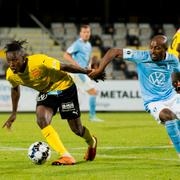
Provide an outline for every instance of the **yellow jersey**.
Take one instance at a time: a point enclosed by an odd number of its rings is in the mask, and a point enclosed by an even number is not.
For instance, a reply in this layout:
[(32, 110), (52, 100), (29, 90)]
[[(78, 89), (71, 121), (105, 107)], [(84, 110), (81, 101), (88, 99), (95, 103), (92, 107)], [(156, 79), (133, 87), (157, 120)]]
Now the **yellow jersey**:
[(175, 35), (174, 34), (172, 42), (168, 49), (168, 52), (175, 55), (177, 58), (179, 56), (179, 52), (177, 50), (178, 45), (180, 42), (180, 28), (179, 28)]
[(34, 89), (40, 92), (47, 92), (59, 90), (64, 90), (68, 88), (74, 84), (74, 83), (71, 77), (68, 73), (61, 70), (60, 69), (60, 63), (59, 61), (55, 59), (42, 54), (37, 54), (35, 55), (27, 56), (27, 65), (24, 72), (22, 73), (18, 72), (16, 75), (9, 67), (6, 74), (6, 79), (11, 83), (13, 87), (20, 85), (26, 86)]

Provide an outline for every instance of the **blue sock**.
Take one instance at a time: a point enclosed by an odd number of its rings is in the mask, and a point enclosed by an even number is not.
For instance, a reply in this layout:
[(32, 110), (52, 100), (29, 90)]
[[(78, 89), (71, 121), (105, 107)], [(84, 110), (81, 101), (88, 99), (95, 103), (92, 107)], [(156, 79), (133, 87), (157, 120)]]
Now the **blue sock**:
[(95, 117), (96, 113), (96, 96), (94, 96), (90, 95), (89, 99), (89, 103), (90, 111), (89, 109), (90, 119)]
[(176, 120), (167, 121), (165, 122), (165, 126), (169, 136), (171, 138), (171, 142), (172, 141), (177, 153), (180, 153), (180, 132), (178, 128), (177, 123), (178, 120), (174, 119)]

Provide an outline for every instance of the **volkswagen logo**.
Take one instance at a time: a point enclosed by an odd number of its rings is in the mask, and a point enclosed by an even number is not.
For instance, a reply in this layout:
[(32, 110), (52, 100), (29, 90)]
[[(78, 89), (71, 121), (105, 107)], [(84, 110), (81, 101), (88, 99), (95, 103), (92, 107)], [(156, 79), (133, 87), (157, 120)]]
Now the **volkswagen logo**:
[(155, 72), (151, 74), (150, 73), (149, 80), (153, 85), (154, 85), (158, 87), (162, 87), (165, 83), (165, 75), (163, 73), (159, 72)]

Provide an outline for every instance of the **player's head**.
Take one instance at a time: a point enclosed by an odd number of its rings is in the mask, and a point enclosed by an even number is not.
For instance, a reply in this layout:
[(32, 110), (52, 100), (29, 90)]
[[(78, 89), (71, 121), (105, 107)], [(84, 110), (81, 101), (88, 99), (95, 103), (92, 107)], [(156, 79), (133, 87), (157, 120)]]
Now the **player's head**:
[(168, 46), (167, 41), (167, 37), (163, 35), (157, 35), (153, 37), (150, 43), (150, 54), (153, 61), (159, 61), (165, 59), (166, 53)]
[(81, 25), (80, 28), (80, 38), (84, 41), (88, 41), (90, 39), (91, 31), (90, 26), (88, 25)]
[(26, 62), (25, 56), (26, 56), (23, 45), (23, 44), (28, 42), (25, 41), (13, 41), (11, 42), (7, 44), (6, 43), (5, 49), (7, 62), (11, 70), (15, 73), (21, 72), (21, 71), (24, 66), (24, 65)]

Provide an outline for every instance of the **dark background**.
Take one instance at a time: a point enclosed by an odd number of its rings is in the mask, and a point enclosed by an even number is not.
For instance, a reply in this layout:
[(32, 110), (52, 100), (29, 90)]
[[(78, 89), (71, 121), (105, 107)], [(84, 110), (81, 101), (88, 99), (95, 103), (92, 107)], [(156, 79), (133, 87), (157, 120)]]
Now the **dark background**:
[(31, 19), (28, 14), (32, 14), (36, 16), (46, 27), (49, 27), (51, 22), (73, 22), (77, 23), (98, 22), (102, 23), (123, 22), (137, 22), (160, 23), (173, 23), (177, 25), (180, 23), (180, 9), (179, 0), (175, 3), (174, 1), (170, 0), (144, 0), (143, 2), (132, 0), (134, 1), (122, 0), (45, 0), (0, 0), (0, 13), (1, 19), (0, 26), (19, 26), (26, 27), (37, 26)]

